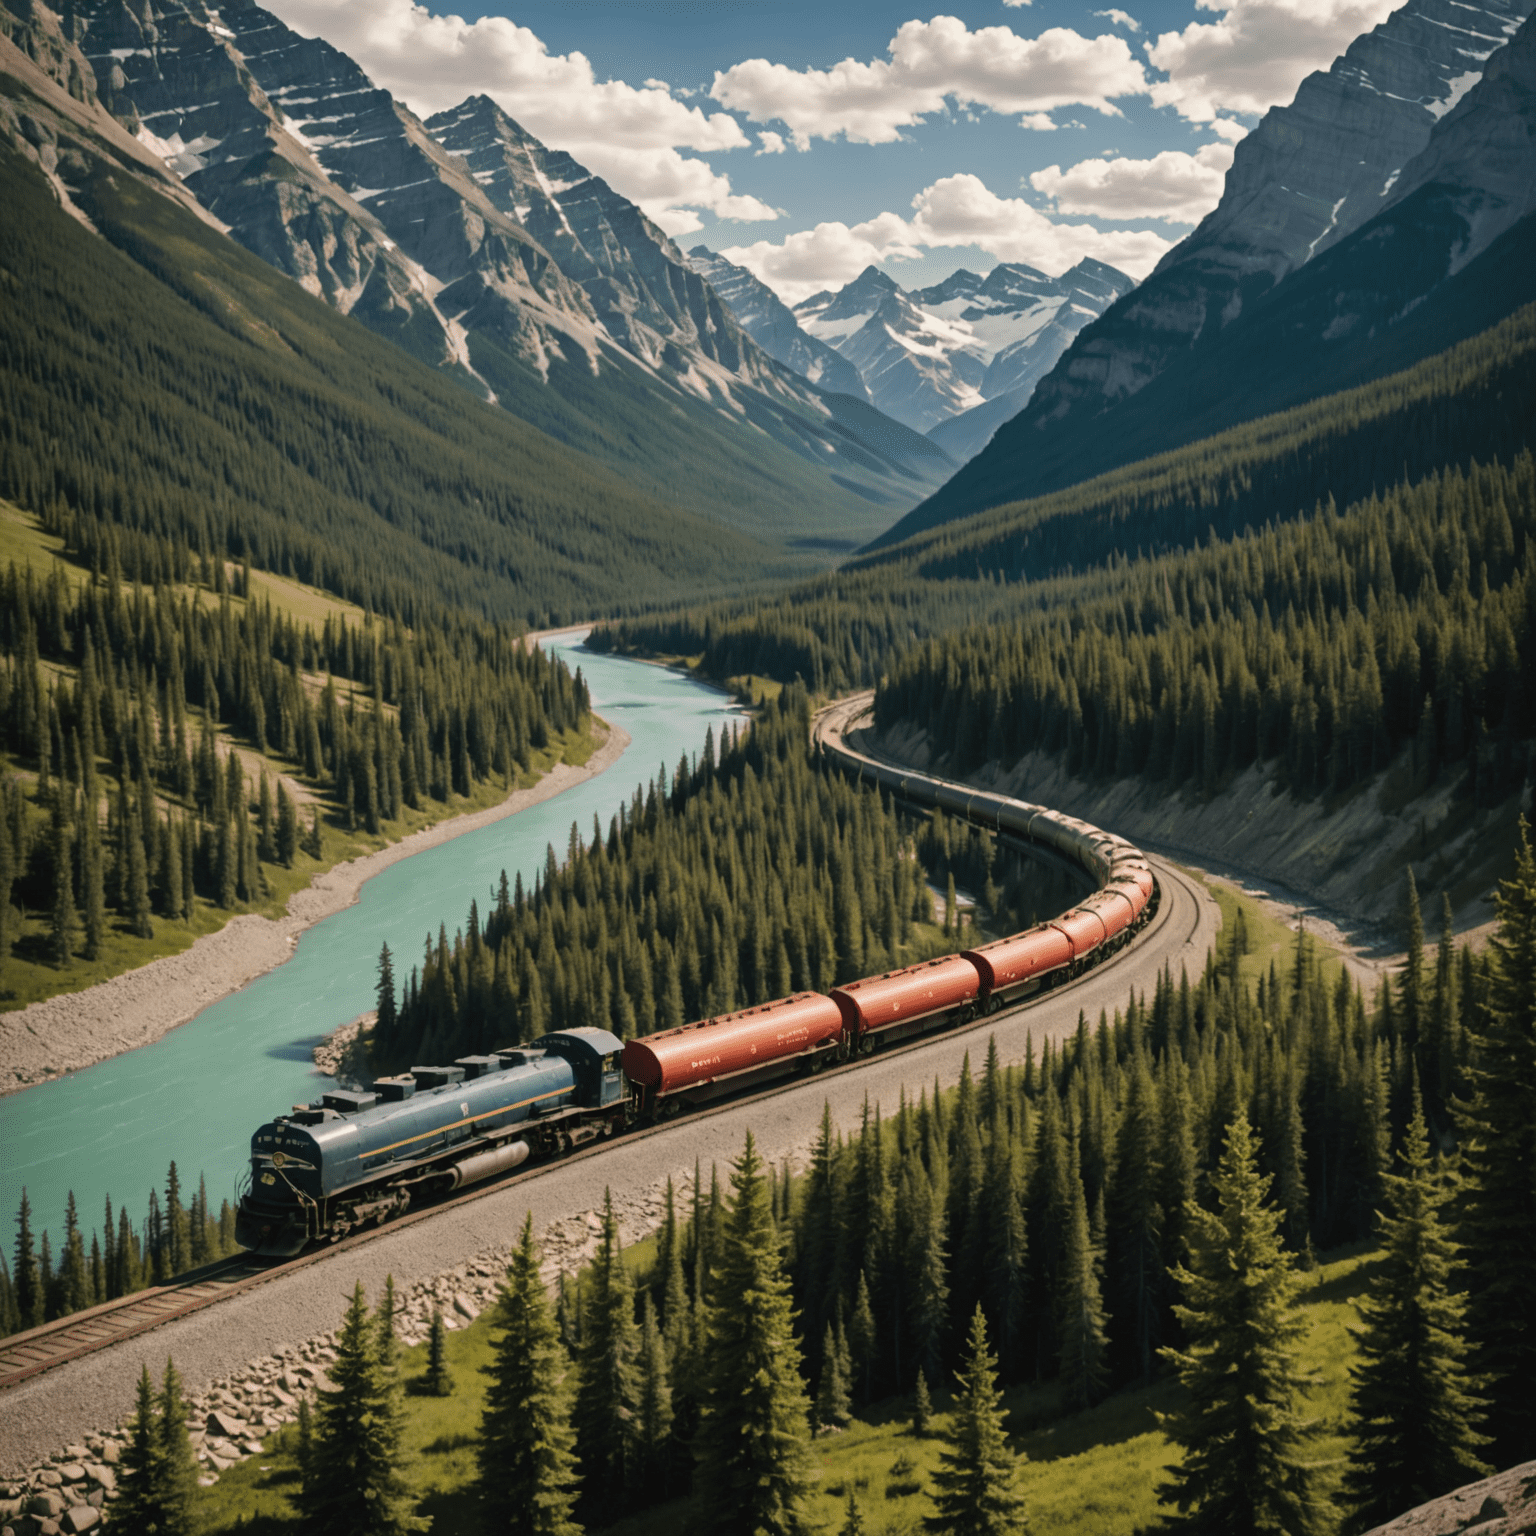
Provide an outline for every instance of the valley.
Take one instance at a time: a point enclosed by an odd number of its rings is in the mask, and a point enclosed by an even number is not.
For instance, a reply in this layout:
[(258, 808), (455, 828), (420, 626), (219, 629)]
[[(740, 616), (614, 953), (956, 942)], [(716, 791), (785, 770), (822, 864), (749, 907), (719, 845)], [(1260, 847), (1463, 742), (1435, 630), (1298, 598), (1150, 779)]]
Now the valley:
[(1357, 1536), (1466, 1526), (1514, 1536), (1531, 1514), (1536, 986), (1536, 23), (1527, 0), (1373, 0), (1276, 18), (1266, 0), (1040, 13), (961, 0), (955, 15), (591, 6), (358, 7), (321, 0), (0, 0), (0, 1209), (0, 1535), (397, 1536), (432, 1530), (874, 1536), (1035, 1530)]

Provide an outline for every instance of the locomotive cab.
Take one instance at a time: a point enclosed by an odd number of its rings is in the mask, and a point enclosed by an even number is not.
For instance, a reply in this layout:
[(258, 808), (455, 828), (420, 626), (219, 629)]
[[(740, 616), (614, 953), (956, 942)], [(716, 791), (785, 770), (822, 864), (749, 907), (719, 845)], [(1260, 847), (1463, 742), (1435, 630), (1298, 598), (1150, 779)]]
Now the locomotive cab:
[(627, 1093), (627, 1085), (621, 1070), (624, 1042), (608, 1031), (592, 1028), (577, 1028), (553, 1033), (534, 1041), (529, 1049), (544, 1051), (561, 1058), (570, 1065), (575, 1077), (577, 1102), (589, 1108), (603, 1108), (620, 1103)]

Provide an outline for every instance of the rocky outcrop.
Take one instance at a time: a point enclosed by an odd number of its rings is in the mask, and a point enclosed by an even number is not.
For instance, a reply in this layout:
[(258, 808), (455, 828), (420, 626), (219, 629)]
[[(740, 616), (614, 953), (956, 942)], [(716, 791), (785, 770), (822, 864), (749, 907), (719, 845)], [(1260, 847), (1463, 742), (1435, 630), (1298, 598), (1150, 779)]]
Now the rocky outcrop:
[(1525, 1462), (1413, 1509), (1386, 1524), (1372, 1529), (1366, 1536), (1465, 1536), (1527, 1536), (1536, 1531), (1536, 1462)]
[(857, 369), (832, 349), (803, 330), (791, 309), (767, 286), (746, 269), (699, 245), (687, 253), (691, 267), (706, 279), (748, 334), (771, 356), (827, 392), (848, 394), (867, 401), (870, 396)]

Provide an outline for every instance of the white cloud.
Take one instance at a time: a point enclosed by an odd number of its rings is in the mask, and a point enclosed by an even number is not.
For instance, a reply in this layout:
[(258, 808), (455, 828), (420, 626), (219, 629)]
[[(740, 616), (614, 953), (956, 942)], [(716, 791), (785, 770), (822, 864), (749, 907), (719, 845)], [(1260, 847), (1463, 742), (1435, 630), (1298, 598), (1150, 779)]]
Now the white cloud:
[(1305, 75), (1325, 68), (1357, 37), (1386, 19), (1398, 0), (1197, 0), (1197, 9), (1221, 13), (1214, 22), (1192, 22), (1180, 32), (1166, 32), (1145, 47), (1150, 62), (1170, 78), (1153, 86), (1152, 99), (1159, 106), (1170, 105), (1190, 121), (1212, 122), (1222, 113), (1260, 114), (1276, 103), (1290, 102)]
[(889, 58), (864, 62), (849, 58), (827, 70), (798, 70), (760, 58), (747, 60), (716, 74), (711, 96), (757, 121), (783, 121), (797, 145), (804, 148), (812, 139), (842, 136), (852, 142), (887, 143), (900, 139), (902, 130), (946, 109), (947, 102), (1030, 116), (1068, 105), (1086, 106), (1111, 115), (1120, 115), (1113, 99), (1150, 91), (1145, 70), (1123, 38), (1108, 34), (1091, 39), (1067, 28), (1049, 28), (1033, 39), (1021, 37), (1006, 26), (970, 29), (957, 18), (942, 15), (904, 23), (889, 46)]
[(1055, 164), (1029, 175), (1029, 184), (1050, 199), (1057, 213), (1112, 219), (1156, 218), (1176, 223), (1197, 224), (1218, 202), (1234, 154), (1230, 144), (1219, 142), (1203, 146), (1193, 154), (1167, 150), (1145, 160), (1122, 158), (1084, 160), (1066, 170)]
[(1003, 3), (1006, 8), (1020, 8), (1032, 5), (1033, 0), (1003, 0)]
[(1140, 22), (1123, 10), (1115, 8), (1104, 10), (1099, 10), (1092, 13), (1095, 17), (1106, 18), (1134, 33), (1140, 33), (1142, 29)]
[(582, 53), (552, 54), (536, 34), (499, 15), (468, 22), (457, 16), (439, 16), (410, 0), (270, 0), (270, 9), (301, 34), (321, 36), (353, 57), (375, 81), (424, 116), (454, 106), (472, 94), (485, 93), (543, 142), (568, 152), (640, 206), (670, 233), (687, 233), (701, 226), (691, 208), (704, 208), (721, 218), (769, 221), (777, 212), (755, 198), (734, 194), (728, 177), (681, 150), (706, 152), (747, 147), (750, 142), (730, 114), (687, 105), (659, 79), (636, 88), (621, 80), (598, 81), (589, 60)]
[(1089, 225), (1062, 223), (1020, 199), (998, 198), (975, 175), (961, 174), (940, 179), (916, 195), (910, 220), (888, 211), (861, 224), (823, 223), (774, 243), (764, 240), (723, 250), (722, 255), (752, 271), (792, 304), (823, 288), (842, 286), (869, 265), (918, 256), (925, 249), (976, 245), (1001, 260), (1022, 262), (1049, 272), (1061, 272), (1087, 255), (1105, 261), (1138, 278), (1148, 273), (1172, 243), (1153, 232), (1128, 230), (1099, 230)]
[(786, 152), (786, 143), (782, 136), (776, 132), (766, 130), (758, 133), (760, 148), (756, 151), (757, 155), (781, 154)]

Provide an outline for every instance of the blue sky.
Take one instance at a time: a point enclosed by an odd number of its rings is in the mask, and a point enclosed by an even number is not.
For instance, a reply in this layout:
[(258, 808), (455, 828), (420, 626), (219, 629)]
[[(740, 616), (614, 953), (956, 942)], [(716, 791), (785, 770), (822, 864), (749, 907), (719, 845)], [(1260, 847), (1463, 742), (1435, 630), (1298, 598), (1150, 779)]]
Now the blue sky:
[(1023, 261), (1055, 274), (1087, 254), (1141, 277), (1217, 200), (1234, 145), (1269, 106), (1287, 102), (1308, 70), (1323, 67), (1392, 8), (1385, 0), (1122, 0), (1126, 10), (1075, 0), (978, 0), (935, 8), (876, 0), (831, 5), (810, 0), (547, 0), (462, 6), (395, 0), (267, 0), (271, 8), (301, 30), (329, 38), (423, 116), (484, 90), (548, 144), (567, 150), (646, 209), (685, 249), (701, 242), (749, 266), (792, 302), (822, 286), (839, 287), (873, 260), (908, 287), (936, 281), (961, 265), (983, 272), (1000, 260)]

